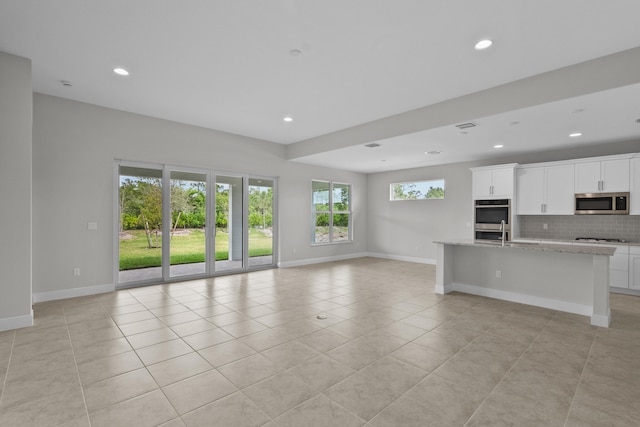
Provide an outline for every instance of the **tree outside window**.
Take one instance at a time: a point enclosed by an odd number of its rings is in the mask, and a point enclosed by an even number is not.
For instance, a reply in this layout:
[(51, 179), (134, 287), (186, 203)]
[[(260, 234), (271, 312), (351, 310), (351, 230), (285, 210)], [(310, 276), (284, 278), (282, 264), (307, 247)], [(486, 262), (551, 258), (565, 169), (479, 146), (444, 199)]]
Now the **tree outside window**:
[(444, 187), (445, 188), (444, 178), (438, 180), (418, 181), (395, 183), (390, 183), (390, 201), (409, 200), (443, 199), (444, 199), (445, 195)]

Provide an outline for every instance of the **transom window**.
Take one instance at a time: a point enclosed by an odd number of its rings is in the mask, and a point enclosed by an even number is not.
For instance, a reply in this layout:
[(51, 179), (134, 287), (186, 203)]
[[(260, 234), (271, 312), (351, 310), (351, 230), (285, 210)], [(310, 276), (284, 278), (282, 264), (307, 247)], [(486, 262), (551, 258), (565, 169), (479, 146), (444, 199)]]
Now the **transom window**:
[(445, 184), (444, 179), (439, 179), (435, 180), (415, 181), (394, 183), (390, 183), (390, 201), (409, 200), (443, 199), (445, 196)]
[(329, 181), (312, 180), (312, 211), (313, 219), (311, 244), (328, 244), (348, 242), (352, 241), (351, 185), (346, 183), (340, 183)]

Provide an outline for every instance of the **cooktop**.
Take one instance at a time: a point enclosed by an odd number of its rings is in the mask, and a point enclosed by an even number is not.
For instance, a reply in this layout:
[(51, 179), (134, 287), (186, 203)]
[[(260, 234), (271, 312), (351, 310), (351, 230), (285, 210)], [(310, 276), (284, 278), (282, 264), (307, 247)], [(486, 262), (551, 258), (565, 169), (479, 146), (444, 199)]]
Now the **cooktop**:
[(589, 242), (599, 242), (618, 243), (627, 243), (627, 241), (622, 239), (603, 238), (593, 237), (578, 237), (574, 240), (578, 241)]

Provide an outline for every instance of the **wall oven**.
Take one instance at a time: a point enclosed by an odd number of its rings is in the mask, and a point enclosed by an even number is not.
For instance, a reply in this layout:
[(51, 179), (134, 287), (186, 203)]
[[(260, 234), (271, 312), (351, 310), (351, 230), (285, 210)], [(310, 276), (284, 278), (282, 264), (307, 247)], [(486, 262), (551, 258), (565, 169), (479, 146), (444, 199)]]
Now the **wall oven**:
[(511, 228), (511, 203), (510, 199), (493, 199), (491, 200), (475, 200), (474, 213), (474, 235), (475, 240), (501, 242), (503, 230), (504, 225), (505, 240), (510, 240)]

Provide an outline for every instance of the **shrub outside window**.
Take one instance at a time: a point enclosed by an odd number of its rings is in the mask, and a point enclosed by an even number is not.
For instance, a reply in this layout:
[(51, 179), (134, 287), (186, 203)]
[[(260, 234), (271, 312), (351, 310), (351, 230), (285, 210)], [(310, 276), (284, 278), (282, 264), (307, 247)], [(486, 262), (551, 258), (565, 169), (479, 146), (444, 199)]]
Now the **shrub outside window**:
[(439, 180), (417, 181), (394, 183), (390, 183), (390, 201), (409, 200), (444, 199), (445, 195), (445, 184), (444, 179), (437, 179)]
[(352, 241), (351, 185), (344, 183), (336, 183), (329, 181), (324, 181), (312, 180), (312, 207), (313, 223), (311, 244), (327, 244), (348, 242)]

